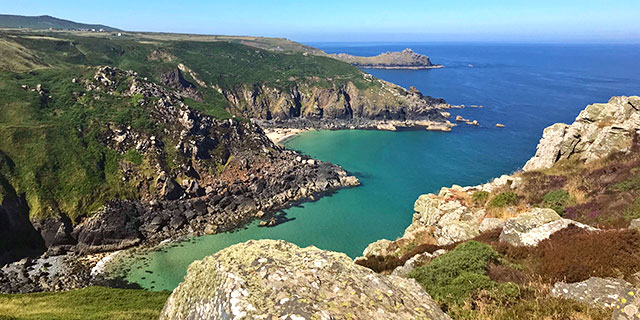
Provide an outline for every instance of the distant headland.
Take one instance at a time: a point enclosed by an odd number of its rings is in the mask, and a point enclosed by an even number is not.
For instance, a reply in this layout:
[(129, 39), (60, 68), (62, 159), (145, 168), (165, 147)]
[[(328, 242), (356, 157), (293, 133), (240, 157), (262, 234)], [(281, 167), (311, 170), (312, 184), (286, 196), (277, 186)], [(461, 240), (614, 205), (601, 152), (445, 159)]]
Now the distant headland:
[(390, 69), (409, 69), (414, 70), (425, 69), (442, 68), (444, 65), (437, 64), (433, 64), (430, 60), (428, 56), (417, 53), (409, 48), (399, 52), (386, 52), (376, 56), (369, 57), (355, 56), (343, 53), (329, 55), (334, 58), (351, 64), (363, 68)]

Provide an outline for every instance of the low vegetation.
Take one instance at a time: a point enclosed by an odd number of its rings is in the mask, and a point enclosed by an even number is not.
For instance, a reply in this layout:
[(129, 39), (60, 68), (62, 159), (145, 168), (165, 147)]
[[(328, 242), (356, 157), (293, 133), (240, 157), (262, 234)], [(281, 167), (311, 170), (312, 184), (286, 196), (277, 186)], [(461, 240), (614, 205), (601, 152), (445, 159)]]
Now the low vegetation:
[(0, 293), (0, 319), (7, 320), (49, 320), (60, 319), (97, 320), (101, 319), (110, 320), (130, 320), (157, 319), (170, 292), (154, 292), (142, 290), (116, 289), (101, 287), (89, 287), (83, 289), (54, 293), (43, 293), (8, 295)]

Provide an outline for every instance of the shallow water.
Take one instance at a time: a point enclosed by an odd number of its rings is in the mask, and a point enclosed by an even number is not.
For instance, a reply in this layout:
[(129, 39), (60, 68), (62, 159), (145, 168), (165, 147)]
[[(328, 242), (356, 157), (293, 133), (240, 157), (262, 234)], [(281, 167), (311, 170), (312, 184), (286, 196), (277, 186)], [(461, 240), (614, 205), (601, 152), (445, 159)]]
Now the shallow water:
[[(358, 256), (369, 243), (382, 238), (392, 239), (400, 236), (411, 221), (413, 203), (420, 194), (437, 191), (441, 186), (479, 184), (499, 175), (517, 170), (532, 155), (543, 128), (555, 122), (571, 122), (588, 103), (607, 101), (610, 96), (640, 94), (640, 46), (606, 45), (561, 45), (393, 44), (354, 44), (311, 44), (329, 52), (346, 52), (354, 54), (370, 55), (412, 47), (415, 51), (430, 55), (433, 62), (446, 65), (443, 69), (413, 71), (405, 70), (365, 70), (379, 77), (406, 87), (414, 85), (425, 94), (444, 98), (452, 104), (481, 105), (485, 108), (468, 108), (452, 112), (481, 122), (481, 127), (459, 126), (450, 133), (419, 131), (386, 132), (374, 131), (319, 131), (303, 133), (286, 142), (287, 147), (299, 150), (314, 157), (339, 164), (359, 178), (363, 186), (343, 190), (318, 200), (285, 210), (291, 221), (272, 228), (258, 228), (256, 223), (236, 232), (195, 238), (129, 259), (126, 264), (130, 269), (126, 278), (147, 288), (172, 290), (183, 278), (188, 264), (235, 243), (264, 238), (288, 240), (301, 246), (314, 245), (320, 248), (343, 252), (352, 257)], [(497, 122), (505, 124), (507, 128), (495, 128)]]

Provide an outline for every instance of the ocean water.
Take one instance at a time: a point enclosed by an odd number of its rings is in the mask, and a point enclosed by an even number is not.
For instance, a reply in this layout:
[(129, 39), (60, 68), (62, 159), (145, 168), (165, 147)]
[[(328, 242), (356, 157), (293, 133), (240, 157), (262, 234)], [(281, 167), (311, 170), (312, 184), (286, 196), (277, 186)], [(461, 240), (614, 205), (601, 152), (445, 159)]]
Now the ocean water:
[[(362, 183), (360, 187), (341, 190), (329, 196), (284, 210), (293, 220), (272, 228), (258, 228), (256, 223), (235, 232), (195, 238), (119, 261), (127, 268), (127, 279), (150, 289), (173, 289), (181, 282), (190, 263), (233, 244), (253, 239), (282, 239), (304, 246), (313, 245), (320, 248), (343, 252), (352, 257), (359, 256), (368, 243), (384, 238), (393, 239), (401, 235), (411, 221), (414, 201), (420, 194), (438, 191), (442, 186), (479, 184), (498, 176), (519, 169), (534, 152), (543, 129), (554, 122), (572, 122), (580, 110), (590, 103), (607, 101), (612, 95), (640, 95), (640, 45), (557, 45), (535, 44), (436, 44), (414, 43), (392, 44), (379, 43), (373, 44), (311, 43), (330, 53), (344, 52), (359, 55), (374, 55), (387, 51), (396, 51), (409, 47), (417, 52), (429, 55), (434, 63), (443, 64), (446, 68), (427, 70), (364, 70), (378, 77), (406, 87), (415, 86), (426, 95), (445, 98), (450, 104), (480, 105), (484, 108), (468, 108), (452, 111), (454, 118), (457, 114), (480, 121), (480, 127), (460, 125), (450, 133), (428, 132), (423, 130), (395, 132), (371, 131), (319, 131), (303, 133), (288, 141), (286, 146), (323, 160), (337, 163), (358, 177)], [(496, 128), (495, 123), (504, 123), (506, 128)]]

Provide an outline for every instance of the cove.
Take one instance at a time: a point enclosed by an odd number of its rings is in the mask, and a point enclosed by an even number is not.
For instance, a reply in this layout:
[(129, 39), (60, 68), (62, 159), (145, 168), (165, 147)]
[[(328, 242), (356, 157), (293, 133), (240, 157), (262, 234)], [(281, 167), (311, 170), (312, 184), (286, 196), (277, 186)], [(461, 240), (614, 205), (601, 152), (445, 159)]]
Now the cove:
[[(264, 238), (287, 240), (301, 246), (313, 245), (319, 248), (343, 252), (352, 257), (358, 256), (369, 243), (383, 238), (394, 239), (402, 234), (411, 221), (414, 200), (421, 194), (438, 191), (442, 186), (479, 184), (495, 177), (515, 171), (533, 154), (544, 127), (556, 122), (571, 122), (586, 104), (607, 101), (610, 96), (639, 94), (640, 76), (630, 70), (640, 70), (640, 46), (604, 45), (595, 46), (440, 44), (374, 44), (346, 46), (342, 44), (313, 44), (328, 52), (343, 52), (366, 55), (401, 50), (407, 47), (429, 55), (435, 63), (446, 64), (444, 69), (414, 71), (398, 70), (364, 70), (381, 78), (407, 87), (413, 85), (426, 94), (444, 98), (452, 104), (481, 105), (485, 108), (468, 108), (451, 112), (480, 121), (480, 127), (458, 126), (451, 133), (429, 132), (422, 130), (394, 132), (374, 131), (314, 131), (301, 134), (286, 142), (286, 146), (322, 160), (339, 164), (360, 179), (362, 186), (338, 191), (331, 195), (284, 210), (291, 221), (272, 228), (258, 228), (256, 222), (235, 232), (195, 238), (126, 259), (122, 263), (129, 270), (125, 278), (146, 288), (157, 290), (171, 290), (181, 282), (190, 263), (235, 243)], [(507, 128), (495, 128), (497, 122), (505, 124)]]

